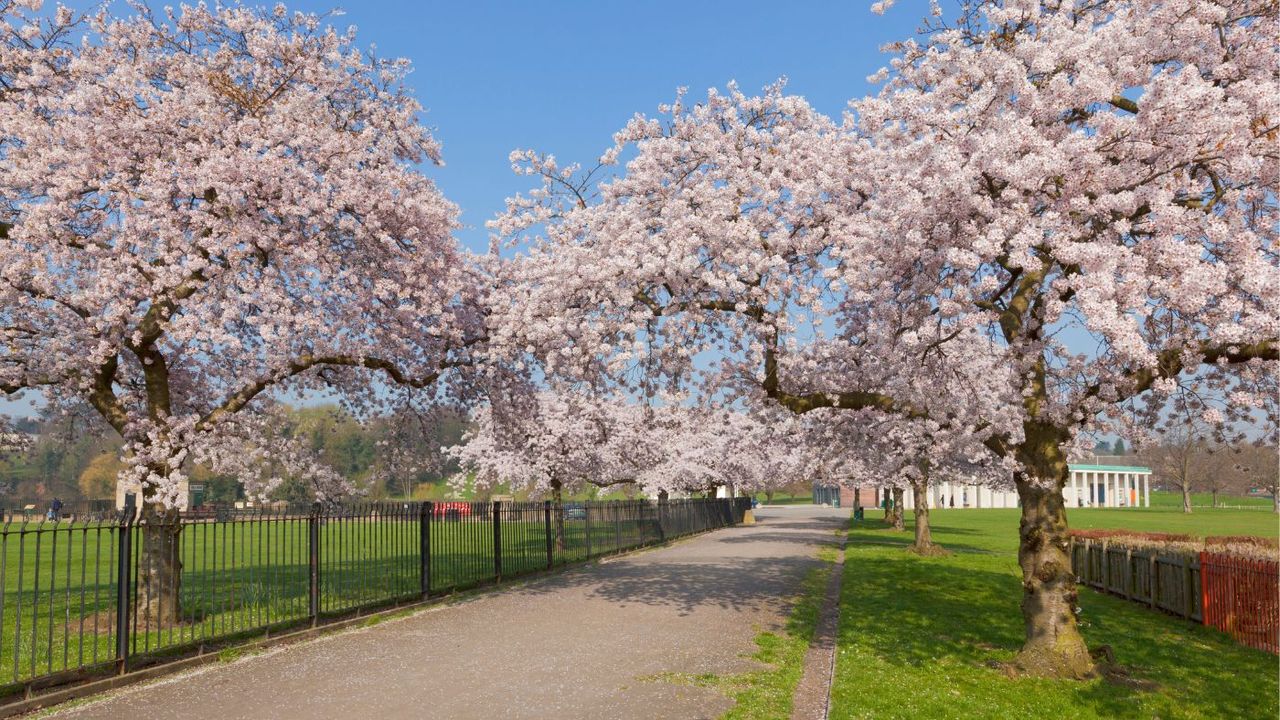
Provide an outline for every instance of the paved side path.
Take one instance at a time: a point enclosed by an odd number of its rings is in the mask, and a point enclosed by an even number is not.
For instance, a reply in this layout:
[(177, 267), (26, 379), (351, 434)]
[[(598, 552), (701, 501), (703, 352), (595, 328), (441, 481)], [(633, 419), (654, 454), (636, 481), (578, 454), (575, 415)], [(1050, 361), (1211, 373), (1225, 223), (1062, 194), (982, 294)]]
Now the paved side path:
[(664, 672), (727, 674), (752, 668), (753, 636), (761, 630), (781, 628), (790, 598), (807, 571), (816, 566), (817, 545), (832, 542), (845, 514), (838, 510), (804, 506), (760, 511), (760, 525), (721, 530), (663, 548), (581, 568), (372, 627), (279, 649), (224, 665), (215, 665), (135, 688), (56, 714), (56, 718), (217, 720), (285, 718), (559, 718), (564, 719), (715, 718), (732, 704), (717, 691), (651, 679)]

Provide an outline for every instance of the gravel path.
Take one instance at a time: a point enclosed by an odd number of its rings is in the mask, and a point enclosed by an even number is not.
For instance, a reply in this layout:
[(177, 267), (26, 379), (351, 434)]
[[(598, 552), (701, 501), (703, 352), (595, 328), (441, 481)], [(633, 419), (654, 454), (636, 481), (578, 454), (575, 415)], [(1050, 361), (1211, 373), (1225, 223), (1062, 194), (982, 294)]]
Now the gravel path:
[(285, 718), (524, 718), (599, 719), (715, 718), (732, 704), (718, 691), (652, 679), (664, 672), (728, 674), (750, 669), (756, 632), (781, 628), (790, 598), (807, 571), (817, 566), (817, 546), (832, 542), (845, 514), (839, 510), (807, 506), (759, 510), (759, 525), (724, 529), (662, 548), (613, 559), (366, 628), (274, 650), (228, 664), (214, 665), (122, 691), (54, 715), (59, 718), (219, 720)]

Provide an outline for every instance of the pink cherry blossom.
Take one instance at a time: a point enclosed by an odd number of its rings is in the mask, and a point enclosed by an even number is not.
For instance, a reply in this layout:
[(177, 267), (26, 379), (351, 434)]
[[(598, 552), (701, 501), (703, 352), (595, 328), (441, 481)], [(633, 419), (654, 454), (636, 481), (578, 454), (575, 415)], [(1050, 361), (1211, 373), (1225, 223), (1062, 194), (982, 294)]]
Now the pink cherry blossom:
[(63, 10), (44, 18), (13, 2), (0, 2), (0, 278), (0, 389), (9, 394), (33, 387), (52, 396), (85, 397), (128, 442), (128, 460), (154, 503), (172, 503), (188, 454), (197, 449), (228, 459), (218, 434), (245, 439), (232, 417), (239, 411), (266, 412), (269, 390), (337, 392), (362, 407), (389, 402), (404, 392), (371, 384), (384, 379), (429, 394), (447, 368), (467, 361), (466, 348), (483, 336), (474, 304), (478, 274), (451, 236), (457, 211), (414, 166), (439, 159), (438, 145), (419, 120), (420, 106), (404, 86), (407, 62), (374, 58), (314, 16), (200, 4), (154, 15), (139, 4), (133, 17), (115, 17), (104, 11), (83, 19)]

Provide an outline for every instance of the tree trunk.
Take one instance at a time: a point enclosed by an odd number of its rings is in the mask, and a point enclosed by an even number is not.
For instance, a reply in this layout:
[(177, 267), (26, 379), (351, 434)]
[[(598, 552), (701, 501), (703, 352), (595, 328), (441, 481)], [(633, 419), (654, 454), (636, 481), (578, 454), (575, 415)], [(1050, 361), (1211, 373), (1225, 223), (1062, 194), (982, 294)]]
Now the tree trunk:
[(180, 539), (182, 527), (178, 511), (167, 509), (147, 501), (143, 507), (140, 528), (142, 546), (138, 557), (137, 580), (137, 621), (140, 627), (167, 628), (177, 625), (181, 617), (179, 597), (182, 566), (180, 551)]
[(666, 490), (659, 490), (657, 500), (657, 519), (659, 536), (665, 539), (669, 520), (668, 518), (670, 510), (669, 503), (670, 503), (669, 492)]
[(766, 497), (766, 504), (772, 504), (774, 496), (774, 489), (766, 489), (765, 493)]
[(1019, 473), (1016, 482), (1022, 508), (1018, 557), (1023, 574), (1023, 597), (1021, 605), (1025, 626), (1025, 642), (1014, 661), (1014, 667), (1033, 676), (1082, 679), (1095, 676), (1096, 668), (1077, 625), (1076, 612), (1078, 597), (1076, 579), (1071, 567), (1067, 521), (1062, 491), (1066, 465), (1062, 462), (1062, 478), (1045, 488), (1043, 479), (1038, 481)]
[(1212, 491), (1212, 507), (1216, 509), (1218, 506), (1218, 491), (1215, 487)]
[(1191, 513), (1192, 511), (1190, 490), (1188, 485), (1184, 483), (1182, 487), (1182, 495), (1183, 513)]
[(893, 514), (892, 521), (892, 526), (894, 530), (901, 531), (905, 529), (904, 520), (904, 510), (903, 506), (904, 490), (898, 486), (892, 489)]
[(563, 502), (562, 483), (557, 479), (553, 479), (551, 483), (552, 489), (552, 502), (553, 508), (552, 513), (554, 521), (554, 540), (556, 553), (563, 553), (565, 549), (566, 539), (565, 522), (565, 515)]
[(942, 553), (942, 548), (932, 543), (931, 530), (929, 522), (928, 491), (928, 484), (926, 480), (921, 480), (913, 483), (914, 517), (914, 541), (909, 549), (913, 552), (923, 555), (933, 555)]

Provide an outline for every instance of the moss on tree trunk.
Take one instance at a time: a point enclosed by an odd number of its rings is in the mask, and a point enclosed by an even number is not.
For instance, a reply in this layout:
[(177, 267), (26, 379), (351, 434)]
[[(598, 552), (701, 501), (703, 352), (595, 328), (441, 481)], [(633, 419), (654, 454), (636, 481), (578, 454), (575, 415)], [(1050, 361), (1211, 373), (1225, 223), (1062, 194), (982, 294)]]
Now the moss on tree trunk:
[(1096, 668), (1077, 624), (1076, 613), (1078, 597), (1076, 578), (1071, 568), (1067, 520), (1059, 482), (1048, 488), (1020, 475), (1017, 486), (1022, 505), (1018, 559), (1023, 575), (1023, 595), (1021, 607), (1025, 625), (1025, 643), (1013, 662), (1015, 668), (1027, 674), (1045, 677), (1085, 679), (1096, 675)]

